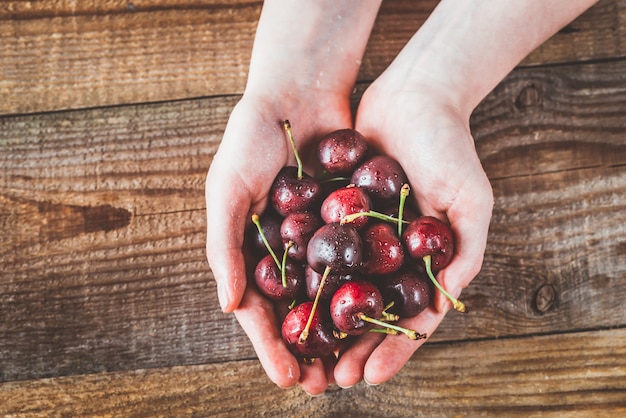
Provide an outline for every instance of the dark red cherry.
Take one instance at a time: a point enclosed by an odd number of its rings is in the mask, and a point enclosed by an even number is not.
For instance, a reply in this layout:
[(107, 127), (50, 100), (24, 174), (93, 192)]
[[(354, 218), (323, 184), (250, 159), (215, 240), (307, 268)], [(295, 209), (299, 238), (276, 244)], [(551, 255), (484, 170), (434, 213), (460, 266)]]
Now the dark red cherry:
[(286, 246), (290, 241), (292, 244), (288, 250), (288, 255), (295, 260), (300, 261), (305, 261), (308, 242), (313, 235), (324, 223), (320, 217), (312, 212), (297, 212), (288, 215), (282, 222), (280, 229), (280, 235), (282, 239), (283, 246)]
[[(364, 212), (368, 212), (371, 208), (371, 201), (366, 191), (361, 188), (349, 185), (331, 192), (324, 200), (321, 207), (321, 217), (326, 223), (341, 222), (346, 215)], [(358, 229), (364, 226), (370, 219), (366, 216), (360, 216), (351, 221), (351, 225)]]
[(388, 223), (376, 223), (367, 227), (361, 233), (363, 245), (363, 257), (362, 266), (360, 270), (367, 275), (384, 275), (392, 273), (400, 269), (404, 262), (404, 250), (403, 245), (397, 235), (397, 228)]
[(254, 275), (257, 286), (261, 292), (269, 298), (275, 300), (292, 300), (298, 297), (304, 290), (305, 281), (303, 268), (297, 263), (287, 259), (285, 266), (286, 286), (283, 286), (281, 272), (272, 256), (268, 255), (259, 261), (255, 269)]
[[(342, 284), (355, 278), (354, 274), (332, 274), (332, 273), (327, 276), (320, 294), (320, 300), (330, 301), (331, 297)], [(305, 266), (305, 272), (306, 292), (309, 299), (314, 300), (317, 294), (323, 273), (318, 273), (309, 266)]]
[[(282, 253), (283, 247), (280, 230), (283, 219), (282, 217), (272, 210), (266, 210), (259, 218), (259, 222), (262, 230), (270, 246), (275, 253)], [(254, 254), (258, 256), (263, 256), (268, 254), (268, 250), (257, 227), (253, 224), (250, 224), (247, 228), (246, 233), (246, 237), (249, 247)]]
[(390, 203), (394, 203), (399, 200), (400, 192), (403, 185), (408, 182), (405, 172), (397, 161), (387, 156), (381, 155), (372, 158), (364, 163), (355, 170), (351, 179), (351, 183), (363, 188), (367, 191), (374, 202), (380, 205), (386, 205)]
[(321, 193), (322, 189), (320, 183), (306, 173), (302, 173), (302, 178), (298, 179), (298, 168), (290, 166), (282, 169), (275, 178), (270, 190), (270, 196), (273, 207), (281, 216), (286, 217), (289, 213), (301, 212), (312, 208), (320, 202), (322, 195)]
[(320, 140), (318, 148), (318, 159), (324, 169), (329, 173), (337, 175), (350, 175), (363, 160), (366, 156), (368, 151), (368, 145), (363, 136), (357, 131), (353, 129), (342, 129), (329, 133)]
[(406, 226), (403, 234), (403, 238), (408, 254), (415, 259), (422, 260), (426, 255), (431, 255), (432, 270), (437, 271), (446, 267), (450, 262), (454, 254), (454, 241), (453, 234), (449, 226), (444, 222), (434, 217), (428, 216), (421, 216)]
[(328, 306), (320, 303), (313, 314), (307, 337), (304, 341), (300, 341), (300, 337), (310, 317), (313, 306), (313, 302), (304, 302), (293, 308), (287, 315), (282, 324), (282, 336), (288, 348), (294, 355), (308, 359), (325, 357), (333, 353), (334, 350), (338, 348), (340, 340), (334, 337), (333, 332), (333, 326), (328, 314)]
[(345, 283), (337, 290), (331, 299), (330, 306), (330, 316), (335, 326), (338, 330), (350, 335), (360, 335), (366, 332), (374, 326), (363, 318), (363, 315), (370, 318), (379, 319), (383, 311), (383, 298), (378, 288), (370, 282), (353, 280)]
[(317, 273), (323, 273), (327, 266), (330, 268), (333, 274), (347, 274), (355, 271), (360, 267), (362, 258), (361, 237), (355, 228), (349, 224), (343, 225), (336, 223), (331, 223), (323, 226), (315, 232), (309, 241), (307, 248), (307, 262)]
[(434, 298), (434, 288), (430, 280), (427, 276), (416, 271), (404, 271), (395, 273), (380, 280), (378, 286), (382, 294), (385, 305), (393, 301), (393, 306), (387, 311), (398, 315), (402, 318), (410, 318), (416, 316), (423, 311), (430, 305)]

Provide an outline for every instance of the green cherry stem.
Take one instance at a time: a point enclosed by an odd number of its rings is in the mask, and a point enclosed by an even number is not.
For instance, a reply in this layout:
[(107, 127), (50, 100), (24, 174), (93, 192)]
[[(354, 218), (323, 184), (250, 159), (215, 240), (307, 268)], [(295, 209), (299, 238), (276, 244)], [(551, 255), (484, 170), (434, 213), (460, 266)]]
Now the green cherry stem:
[(287, 135), (293, 150), (294, 155), (296, 160), (298, 169), (297, 176), (298, 180), (301, 180), (303, 176), (303, 165), (300, 158), (293, 135), (291, 127), (289, 120), (283, 120), (283, 127)]
[(403, 213), (406, 200), (409, 194), (410, 188), (409, 184), (405, 183), (402, 187), (400, 193), (399, 207), (398, 214), (398, 236), (402, 236), (403, 217)]
[(369, 332), (376, 333), (380, 333), (390, 335), (398, 335), (399, 333), (398, 331), (393, 329), (387, 328), (373, 328), (369, 330)]
[(256, 213), (254, 213), (251, 218), (253, 223), (254, 223), (257, 228), (262, 240), (264, 243), (269, 253), (272, 257), (274, 260), (278, 268), (282, 270), (280, 261), (279, 260), (275, 253), (269, 244), (262, 229), (260, 222), (259, 217)]
[(323, 286), (324, 286), (327, 278), (330, 273), (331, 268), (327, 266), (324, 271), (320, 280), (319, 286), (312, 306), (310, 315), (304, 328), (300, 335), (298, 340), (298, 344), (303, 344), (306, 340), (308, 338), (310, 327), (312, 323), (313, 317), (319, 303), (320, 298)]
[(347, 177), (331, 177), (333, 178), (329, 178), (321, 180), (320, 179), (320, 183), (324, 184), (333, 182), (342, 181), (348, 181), (351, 179)]
[(398, 223), (400, 222), (408, 224), (410, 223), (407, 221), (400, 221), (399, 219), (392, 216), (375, 211), (371, 210), (364, 212), (358, 212), (347, 215), (339, 222), (343, 225), (350, 223), (362, 216), (366, 216), (371, 217), (393, 223)]
[[(409, 338), (413, 340), (423, 339), (427, 338), (427, 334), (419, 334), (414, 330), (405, 328), (392, 324), (372, 318), (361, 312), (357, 315), (361, 320), (380, 326), (386, 329), (390, 329), (404, 334)], [(393, 334), (395, 332), (390, 332)]]
[(390, 303), (385, 306), (382, 313), (381, 320), (386, 321), (396, 321), (400, 319), (399, 315), (393, 314), (394, 313), (389, 313), (388, 310), (392, 308), (395, 304), (395, 303), (396, 302), (392, 301)]
[(432, 262), (430, 254), (423, 257), (425, 265), (427, 274), (434, 285), (439, 291), (453, 303), (454, 309), (460, 312), (464, 313), (468, 312), (464, 303), (458, 300), (448, 293), (439, 283), (432, 272)]
[(286, 276), (286, 265), (288, 250), (294, 245), (293, 241), (290, 240), (285, 247), (285, 248), (280, 269), (281, 271), (281, 275), (282, 283), (283, 287), (287, 287)]

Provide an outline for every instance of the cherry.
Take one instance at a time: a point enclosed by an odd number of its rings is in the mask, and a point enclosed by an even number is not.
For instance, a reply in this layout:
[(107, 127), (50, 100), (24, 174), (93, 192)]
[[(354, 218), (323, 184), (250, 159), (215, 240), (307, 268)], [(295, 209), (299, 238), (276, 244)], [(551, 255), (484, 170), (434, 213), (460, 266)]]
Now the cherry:
[(273, 208), (282, 216), (285, 217), (290, 213), (301, 212), (311, 208), (321, 199), (321, 186), (319, 182), (305, 173), (298, 179), (298, 168), (290, 166), (280, 170), (273, 183), (270, 190), (270, 196)]
[(297, 212), (288, 215), (282, 222), (280, 229), (280, 235), (284, 246), (291, 242), (293, 243), (288, 250), (288, 255), (295, 260), (300, 261), (305, 261), (308, 242), (316, 230), (324, 224), (321, 218), (312, 212)]
[(370, 275), (384, 275), (392, 273), (400, 269), (404, 262), (404, 250), (403, 245), (396, 233), (395, 229), (390, 223), (378, 223), (368, 226), (362, 233), (363, 251), (364, 255), (361, 270), (364, 273)]
[(330, 314), (333, 322), (337, 329), (349, 335), (362, 335), (375, 325), (365, 320), (365, 316), (372, 318), (380, 318), (384, 309), (382, 295), (376, 286), (369, 282), (363, 281), (351, 281), (343, 284), (334, 294), (330, 302)]
[(260, 260), (255, 269), (254, 276), (256, 284), (260, 291), (269, 298), (273, 300), (292, 300), (298, 297), (304, 289), (304, 272), (300, 264), (287, 260), (282, 271), (280, 266), (277, 265), (274, 259), (271, 255), (267, 255)]
[(303, 172), (303, 166), (296, 147), (291, 128), (290, 122), (286, 119), (283, 123), (283, 127), (287, 135), (297, 162), (297, 167), (289, 166), (282, 169), (275, 178), (270, 190), (270, 196), (272, 204), (278, 213), (284, 217), (291, 213), (303, 211), (313, 207), (322, 196), (322, 188), (319, 182), (309, 175)]
[(368, 146), (363, 135), (353, 129), (342, 129), (330, 133), (324, 136), (320, 141), (318, 147), (318, 159), (323, 168), (329, 173), (337, 175), (350, 175), (363, 160), (367, 156)]
[(403, 271), (394, 274), (379, 281), (379, 288), (386, 304), (393, 302), (393, 306), (387, 310), (396, 314), (403, 318), (410, 318), (416, 316), (429, 306), (434, 298), (434, 289), (429, 279), (423, 275), (415, 271)]
[(309, 241), (307, 248), (307, 262), (315, 272), (322, 273), (328, 267), (332, 270), (334, 274), (347, 274), (355, 271), (360, 267), (362, 258), (361, 239), (356, 229), (349, 224), (343, 225), (339, 223), (331, 223), (323, 226), (316, 231)]
[(403, 240), (410, 256), (417, 260), (422, 259), (425, 265), (427, 275), (438, 290), (452, 302), (456, 310), (462, 312), (466, 312), (466, 308), (464, 304), (452, 296), (439, 284), (434, 275), (433, 271), (438, 271), (444, 268), (451, 262), (454, 252), (454, 241), (453, 234), (449, 226), (444, 222), (432, 216), (421, 216), (408, 225), (403, 235)]
[[(371, 210), (371, 202), (370, 198), (365, 190), (359, 187), (350, 185), (338, 189), (330, 193), (323, 202), (321, 206), (321, 217), (327, 223), (340, 222), (348, 215), (367, 212)], [(351, 225), (358, 229), (362, 227), (369, 221), (367, 216), (353, 218)]]
[[(282, 251), (283, 245), (280, 232), (281, 224), (284, 221), (282, 217), (272, 210), (267, 210), (257, 218), (261, 229), (260, 232), (257, 224), (256, 226), (254, 221), (248, 228), (246, 232), (246, 238), (250, 249), (255, 254), (261, 256), (265, 255), (267, 252), (267, 245), (269, 245), (272, 250), (276, 252)], [(266, 246), (265, 240), (267, 240), (267, 244)]]
[[(313, 302), (303, 302), (292, 309), (286, 316), (282, 324), (281, 330), (283, 339), (287, 345), (288, 349), (295, 355), (300, 356), (306, 359), (325, 357), (331, 354), (339, 347), (340, 340), (334, 337), (332, 324), (328, 312), (328, 307), (320, 305), (316, 310)], [(308, 336), (302, 342), (300, 337), (308, 323)]]
[(370, 330), (376, 325), (383, 328), (374, 329), (377, 331), (392, 334), (403, 333), (412, 340), (427, 338), (425, 334), (419, 334), (415, 331), (382, 321), (378, 319), (383, 315), (384, 311), (382, 295), (376, 286), (370, 282), (353, 280), (342, 285), (335, 293), (332, 298), (329, 306), (331, 319), (338, 330), (348, 335), (360, 335)]
[(397, 161), (387, 156), (379, 155), (370, 159), (357, 168), (352, 175), (351, 182), (357, 186), (364, 188), (370, 195), (373, 201), (380, 205), (384, 205), (395, 202), (399, 199), (401, 187), (408, 182), (405, 172)]
[(437, 271), (446, 267), (452, 259), (454, 252), (454, 240), (452, 232), (448, 225), (444, 222), (432, 216), (421, 216), (409, 224), (406, 228), (403, 237), (408, 253), (414, 258), (419, 260), (428, 255), (431, 256), (433, 270)]
[[(329, 301), (334, 293), (342, 284), (355, 278), (354, 274), (328, 274), (320, 295), (321, 300)], [(307, 265), (305, 268), (305, 274), (306, 292), (309, 299), (314, 300), (318, 292), (323, 274), (317, 272)]]

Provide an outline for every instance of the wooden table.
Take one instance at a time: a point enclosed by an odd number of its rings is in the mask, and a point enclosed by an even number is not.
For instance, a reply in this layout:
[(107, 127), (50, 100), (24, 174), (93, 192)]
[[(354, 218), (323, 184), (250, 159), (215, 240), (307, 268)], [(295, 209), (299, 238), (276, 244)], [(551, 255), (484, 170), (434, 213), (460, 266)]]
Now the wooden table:
[[(361, 384), (345, 391), (333, 386), (326, 395), (312, 399), (298, 388), (283, 390), (274, 386), (265, 375), (250, 344), (232, 315), (221, 314), (211, 273), (205, 258), (204, 180), (230, 112), (242, 92), (261, 2), (178, 0), (2, 2), (0, 8), (0, 330), (0, 415), (113, 416), (508, 416), (626, 416), (626, 50), (626, 0), (603, 0), (534, 52), (479, 105), (471, 120), (477, 148), (495, 193), (495, 207), (483, 270), (463, 295), (473, 312), (465, 316), (450, 314), (432, 338), (393, 380), (376, 388)], [(383, 6), (363, 63), (358, 86), (359, 92), (380, 73), (433, 9), (437, 1), (387, 0)]]

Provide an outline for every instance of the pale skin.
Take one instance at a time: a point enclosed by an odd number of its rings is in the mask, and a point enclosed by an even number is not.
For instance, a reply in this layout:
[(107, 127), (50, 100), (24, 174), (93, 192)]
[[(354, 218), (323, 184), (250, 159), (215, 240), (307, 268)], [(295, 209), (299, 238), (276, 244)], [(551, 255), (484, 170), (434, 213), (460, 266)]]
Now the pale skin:
[[(348, 388), (362, 380), (379, 385), (395, 376), (424, 341), (412, 341), (402, 337), (368, 333), (334, 359), (325, 359), (306, 366), (290, 354), (283, 342), (273, 307), (247, 280), (242, 249), (244, 229), (252, 213), (264, 211), (271, 182), (282, 166), (296, 164), (279, 122), (289, 118), (304, 160), (311, 157), (316, 138), (337, 128), (354, 127), (382, 152), (396, 158), (406, 171), (412, 186), (411, 195), (424, 213), (450, 222), (458, 243), (453, 262), (437, 276), (449, 293), (458, 296), (481, 269), (493, 203), (492, 188), (477, 156), (468, 120), (477, 104), (527, 55), (596, 1), (572, 0), (504, 2), (500, 0), (455, 1), (443, 0), (388, 68), (366, 91), (358, 108), (354, 126), (349, 101), (373, 23), (380, 6), (380, 0), (348, 1), (266, 0), (257, 31), (246, 89), (240, 102), (232, 112), (219, 149), (208, 173), (206, 188), (208, 231), (207, 256), (218, 286), (219, 301), (224, 312), (233, 312), (251, 341), (269, 378), (281, 388), (299, 384), (310, 395), (322, 394), (332, 382)], [(414, 318), (400, 324), (431, 336), (452, 305), (440, 294), (431, 308)]]

